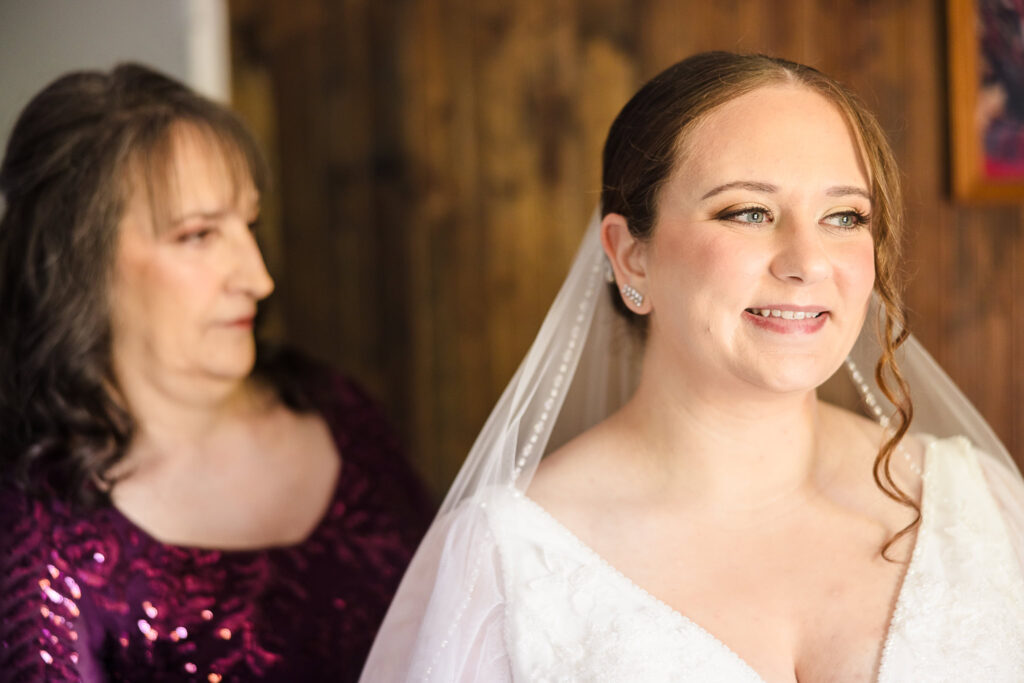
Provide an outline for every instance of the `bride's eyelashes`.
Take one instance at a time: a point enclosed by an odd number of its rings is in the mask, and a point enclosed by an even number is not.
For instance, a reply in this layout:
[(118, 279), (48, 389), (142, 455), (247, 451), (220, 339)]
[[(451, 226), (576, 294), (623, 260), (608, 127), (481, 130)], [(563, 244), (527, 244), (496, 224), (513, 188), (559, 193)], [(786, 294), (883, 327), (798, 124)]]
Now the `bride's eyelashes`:
[(864, 213), (854, 209), (849, 209), (832, 213), (825, 216), (822, 220), (830, 225), (838, 228), (852, 230), (864, 226), (870, 226), (870, 214)]
[[(763, 206), (751, 205), (742, 207), (728, 209), (716, 215), (715, 220), (758, 225), (773, 223), (776, 219), (771, 210)], [(851, 230), (870, 225), (870, 214), (854, 209), (845, 209), (825, 215), (820, 221), (826, 224), (844, 230)]]
[(760, 224), (774, 222), (774, 217), (770, 210), (762, 206), (750, 205), (745, 207), (727, 209), (716, 216), (716, 220), (721, 220), (740, 223)]

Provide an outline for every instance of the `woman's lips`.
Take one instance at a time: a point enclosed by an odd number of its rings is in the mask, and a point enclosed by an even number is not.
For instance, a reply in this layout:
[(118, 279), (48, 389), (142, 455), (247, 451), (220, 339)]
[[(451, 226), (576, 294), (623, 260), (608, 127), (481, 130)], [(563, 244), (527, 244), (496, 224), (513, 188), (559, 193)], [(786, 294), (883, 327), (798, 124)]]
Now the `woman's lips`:
[(743, 317), (760, 328), (773, 332), (785, 334), (809, 334), (820, 331), (830, 317), (830, 313), (821, 307), (777, 306), (749, 307), (743, 312)]
[(254, 321), (254, 316), (248, 316), (235, 319), (227, 322), (226, 325), (231, 328), (252, 329)]

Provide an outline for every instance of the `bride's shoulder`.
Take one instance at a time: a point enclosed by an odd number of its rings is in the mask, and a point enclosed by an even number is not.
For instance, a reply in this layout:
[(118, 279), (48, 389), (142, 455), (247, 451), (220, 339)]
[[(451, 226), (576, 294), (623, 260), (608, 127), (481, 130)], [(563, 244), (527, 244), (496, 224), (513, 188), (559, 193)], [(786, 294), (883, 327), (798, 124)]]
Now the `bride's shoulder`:
[(628, 448), (628, 440), (614, 424), (607, 420), (591, 428), (554, 450), (543, 458), (527, 490), (527, 495), (543, 507), (556, 515), (560, 512), (589, 507), (594, 501), (607, 501), (608, 490), (619, 490), (622, 485), (623, 463), (621, 456), (624, 448)]
[[(891, 432), (885, 429), (877, 422), (854, 412), (827, 402), (819, 401), (819, 411), (823, 434), (829, 448), (844, 454), (848, 462), (859, 463), (865, 460), (874, 461)], [(896, 478), (911, 482), (920, 478), (920, 473), (923, 469), (927, 447), (931, 440), (926, 436), (908, 433), (899, 443), (890, 460), (890, 468)]]

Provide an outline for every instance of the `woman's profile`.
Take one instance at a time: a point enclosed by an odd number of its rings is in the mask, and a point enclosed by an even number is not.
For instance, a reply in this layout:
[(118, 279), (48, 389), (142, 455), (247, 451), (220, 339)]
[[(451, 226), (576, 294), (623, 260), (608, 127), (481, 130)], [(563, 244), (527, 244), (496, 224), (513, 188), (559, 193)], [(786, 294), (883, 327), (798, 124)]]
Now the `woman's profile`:
[[(901, 197), (898, 168), (879, 124), (853, 94), (815, 69), (780, 59), (715, 52), (696, 55), (665, 70), (641, 88), (613, 122), (604, 148), (601, 204), (568, 277), (527, 357), (496, 407), (411, 566), (371, 653), (363, 680), (1013, 681), (1024, 677), (1024, 488), (1006, 451), (966, 400), (907, 332), (900, 292)], [(825, 383), (843, 383), (861, 399), (861, 415), (818, 398)]]
[(6, 210), (0, 222), (0, 571), (0, 678), (7, 680), (354, 680), (420, 532), (424, 501), (379, 410), (350, 380), (291, 351), (257, 355), (253, 317), (274, 286), (254, 236), (266, 174), (255, 142), (232, 112), (145, 66), (127, 64), (106, 72), (75, 72), (48, 84), (25, 108), (12, 131), (0, 171)]

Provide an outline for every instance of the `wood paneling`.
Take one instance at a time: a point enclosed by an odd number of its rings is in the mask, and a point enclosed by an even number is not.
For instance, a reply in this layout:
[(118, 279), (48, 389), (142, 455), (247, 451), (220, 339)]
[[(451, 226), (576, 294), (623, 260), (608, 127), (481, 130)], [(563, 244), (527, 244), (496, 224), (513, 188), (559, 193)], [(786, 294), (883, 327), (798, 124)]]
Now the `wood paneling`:
[(270, 260), (280, 268), (278, 301), (284, 337), (356, 375), (390, 407), (418, 466), (438, 494), (444, 491), (496, 399), (530, 343), (562, 278), (598, 195), (600, 146), (613, 116), (639, 84), (670, 63), (701, 49), (764, 51), (814, 65), (852, 86), (877, 113), (892, 140), (905, 175), (909, 216), (906, 267), (912, 328), (991, 422), (1015, 455), (1024, 452), (1024, 427), (1017, 423), (1024, 392), (1024, 308), (1015, 298), (1024, 286), (1024, 226), (1021, 207), (984, 208), (956, 206), (949, 200), (943, 3), (934, 0), (774, 1), (618, 0), (396, 0), (382, 4), (364, 0), (235, 0), (232, 4), (237, 72), (265, 74), (272, 96), (239, 100), (239, 108), (272, 106), (282, 214)]

